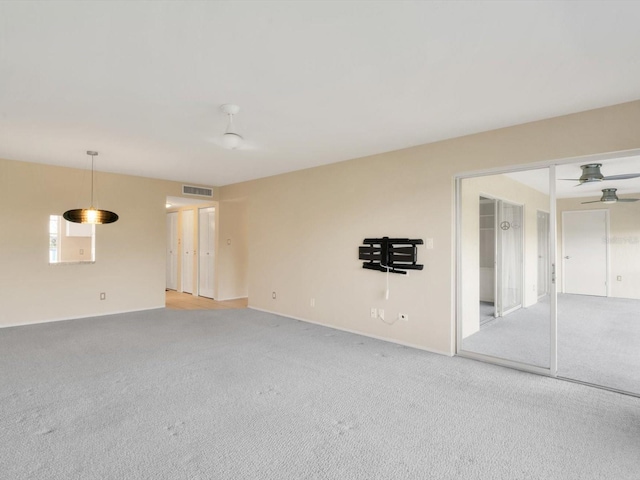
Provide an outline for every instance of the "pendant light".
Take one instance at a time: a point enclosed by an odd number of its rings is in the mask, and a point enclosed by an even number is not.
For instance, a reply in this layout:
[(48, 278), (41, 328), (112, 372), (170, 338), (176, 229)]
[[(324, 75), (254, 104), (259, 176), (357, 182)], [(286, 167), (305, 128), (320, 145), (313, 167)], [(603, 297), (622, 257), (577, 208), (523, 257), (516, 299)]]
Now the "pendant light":
[(88, 224), (105, 224), (112, 223), (118, 220), (119, 217), (116, 213), (109, 211), (97, 209), (93, 206), (94, 182), (94, 159), (99, 153), (95, 151), (87, 151), (87, 154), (91, 156), (91, 203), (89, 209), (75, 209), (66, 211), (63, 215), (63, 218), (70, 222)]
[(225, 133), (222, 138), (222, 143), (225, 149), (236, 149), (240, 147), (243, 141), (243, 139), (235, 130), (233, 123), (233, 116), (239, 112), (239, 106), (231, 104), (223, 104), (220, 108), (224, 113), (228, 115), (229, 119), (227, 128)]

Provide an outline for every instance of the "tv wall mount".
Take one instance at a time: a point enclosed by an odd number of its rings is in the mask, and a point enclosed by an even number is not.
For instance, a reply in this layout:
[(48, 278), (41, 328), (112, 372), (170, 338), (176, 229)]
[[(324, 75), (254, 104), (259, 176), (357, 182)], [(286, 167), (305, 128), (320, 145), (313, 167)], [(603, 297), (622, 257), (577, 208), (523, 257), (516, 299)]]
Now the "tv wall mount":
[(383, 237), (381, 238), (365, 238), (363, 242), (365, 245), (359, 247), (359, 259), (364, 260), (363, 264), (363, 268), (368, 269), (401, 274), (406, 274), (408, 270), (423, 270), (423, 264), (417, 264), (417, 245), (421, 245), (425, 242), (421, 239), (395, 238)]

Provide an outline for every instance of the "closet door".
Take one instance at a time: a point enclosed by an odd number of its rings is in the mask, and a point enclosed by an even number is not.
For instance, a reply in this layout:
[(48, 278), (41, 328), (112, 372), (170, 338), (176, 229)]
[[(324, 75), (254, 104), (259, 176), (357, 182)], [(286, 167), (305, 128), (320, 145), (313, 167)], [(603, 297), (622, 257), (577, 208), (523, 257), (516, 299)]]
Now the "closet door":
[(194, 262), (195, 258), (194, 253), (194, 210), (184, 210), (182, 214), (182, 292), (187, 293), (193, 293), (194, 275)]
[(203, 297), (214, 298), (214, 281), (215, 251), (215, 207), (199, 208), (199, 244), (198, 248), (199, 252), (199, 273), (198, 294)]
[(497, 317), (501, 317), (522, 307), (523, 299), (523, 275), (524, 269), (523, 246), (523, 206), (501, 200), (498, 203), (497, 255), (498, 268), (497, 277)]
[[(548, 167), (529, 170), (508, 171), (462, 178), (458, 182), (458, 353), (504, 365), (514, 366), (539, 373), (555, 373), (555, 292), (552, 280), (555, 233), (552, 220), (546, 222), (538, 221), (538, 211), (548, 212), (553, 219), (554, 186), (553, 175)], [(491, 265), (496, 262), (494, 300), (489, 293)], [(539, 297), (539, 283), (550, 294)], [(539, 258), (544, 249), (543, 259)]]
[(167, 247), (166, 270), (166, 288), (172, 290), (177, 290), (177, 277), (178, 255), (178, 212), (172, 212), (167, 214), (166, 220), (167, 230)]

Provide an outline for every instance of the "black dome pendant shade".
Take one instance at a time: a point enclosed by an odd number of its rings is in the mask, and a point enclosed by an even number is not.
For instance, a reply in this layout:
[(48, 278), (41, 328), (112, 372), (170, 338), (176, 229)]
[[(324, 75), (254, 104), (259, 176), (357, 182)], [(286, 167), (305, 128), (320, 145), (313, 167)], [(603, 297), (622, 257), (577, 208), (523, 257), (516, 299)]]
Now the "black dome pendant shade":
[(78, 223), (101, 224), (105, 224), (112, 223), (118, 220), (119, 216), (114, 212), (92, 208), (88, 209), (75, 209), (67, 211), (63, 214), (63, 218), (71, 222)]
[(113, 212), (104, 210), (96, 209), (93, 205), (94, 175), (94, 159), (99, 153), (95, 151), (86, 151), (92, 158), (91, 196), (91, 205), (89, 209), (74, 209), (64, 212), (63, 217), (66, 220), (74, 223), (91, 224), (105, 224), (112, 223), (118, 220), (119, 216)]

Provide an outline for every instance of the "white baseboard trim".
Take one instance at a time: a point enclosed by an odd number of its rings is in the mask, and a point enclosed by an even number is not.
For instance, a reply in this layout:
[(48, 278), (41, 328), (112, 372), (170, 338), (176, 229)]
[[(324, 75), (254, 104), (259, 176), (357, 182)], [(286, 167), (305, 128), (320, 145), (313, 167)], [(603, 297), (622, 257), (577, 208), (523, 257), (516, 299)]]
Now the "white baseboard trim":
[(105, 312), (96, 314), (86, 315), (72, 317), (56, 318), (43, 320), (39, 320), (30, 322), (14, 324), (6, 324), (0, 325), (0, 328), (18, 327), (23, 326), (33, 325), (56, 322), (72, 320), (83, 319), (95, 318), (104, 316), (113, 315), (159, 309), (165, 309), (165, 304), (155, 307), (145, 308), (130, 310), (125, 310), (109, 312)]
[(238, 297), (220, 298), (214, 298), (215, 301), (227, 301), (234, 300), (245, 299), (249, 297), (247, 296), (240, 296)]
[(321, 326), (358, 335), (392, 343), (428, 352), (446, 356), (453, 357), (454, 353), (450, 352), (446, 352), (421, 346), (414, 344), (371, 334), (355, 330), (329, 325), (319, 322), (303, 318), (272, 311), (251, 306), (247, 308), (254, 310), (272, 314), (296, 320)]

